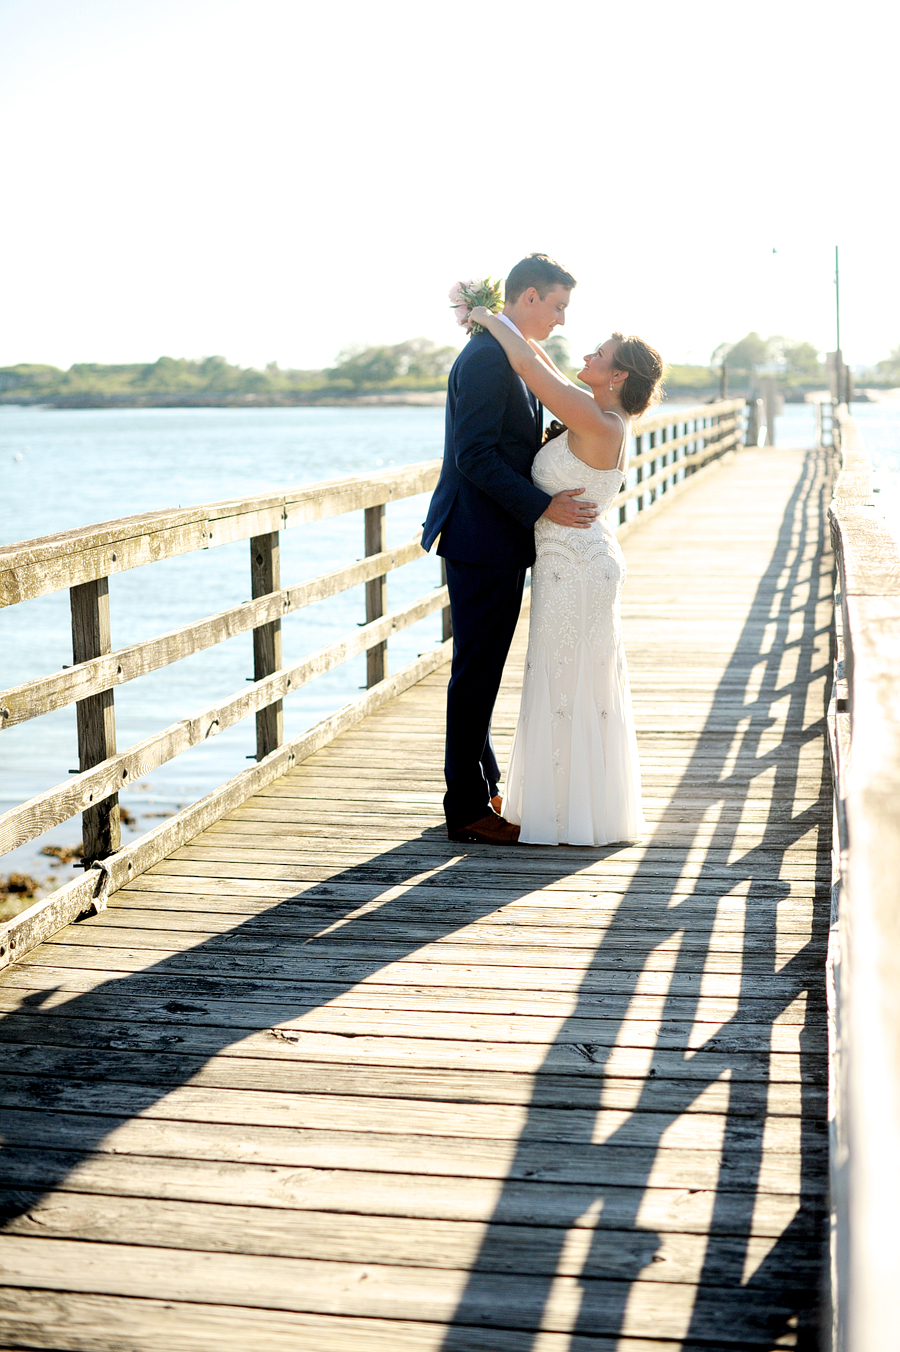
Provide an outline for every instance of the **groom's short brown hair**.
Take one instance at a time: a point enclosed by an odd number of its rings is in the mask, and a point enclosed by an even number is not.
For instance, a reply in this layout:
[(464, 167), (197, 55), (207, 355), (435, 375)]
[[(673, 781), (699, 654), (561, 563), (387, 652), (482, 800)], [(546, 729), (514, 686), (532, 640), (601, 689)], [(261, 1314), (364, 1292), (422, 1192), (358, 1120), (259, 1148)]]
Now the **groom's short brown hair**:
[(565, 268), (545, 254), (533, 253), (520, 261), (511, 269), (506, 279), (505, 290), (505, 299), (507, 303), (514, 302), (530, 287), (534, 287), (543, 300), (553, 287), (574, 288), (577, 284), (575, 279)]

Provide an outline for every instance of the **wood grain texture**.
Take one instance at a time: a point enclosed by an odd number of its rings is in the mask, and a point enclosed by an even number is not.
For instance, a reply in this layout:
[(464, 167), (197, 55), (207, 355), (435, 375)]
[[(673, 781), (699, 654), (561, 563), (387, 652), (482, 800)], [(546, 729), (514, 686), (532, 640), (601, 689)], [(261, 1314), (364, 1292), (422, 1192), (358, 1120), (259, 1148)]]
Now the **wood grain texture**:
[[(0, 1346), (154, 1352), (218, 1348), (336, 1352), (640, 1352), (811, 1348), (817, 1321), (827, 1215), (828, 1108), (824, 967), (829, 921), (830, 796), (823, 739), (830, 600), (826, 464), (813, 453), (747, 450), (720, 461), (645, 530), (627, 534), (623, 615), (650, 823), (645, 841), (621, 849), (464, 847), (447, 841), (440, 814), (445, 665), (247, 796), (168, 840), (165, 855), (113, 892), (104, 914), (55, 934), (5, 972), (0, 986), (2, 1149)], [(524, 624), (512, 651), (493, 726), (501, 764), (508, 755), (524, 658)]]
[[(369, 556), (383, 553), (386, 542), (386, 511), (384, 505), (367, 508), (364, 514), (364, 538), (365, 554)], [(368, 581), (366, 585), (366, 607), (365, 618), (367, 624), (382, 617), (387, 612), (387, 577), (383, 574)], [(370, 646), (367, 651), (367, 687), (370, 688), (383, 680), (387, 673), (387, 644), (385, 640)]]
[[(253, 598), (265, 597), (280, 590), (280, 552), (279, 533), (275, 531), (250, 539), (251, 589)], [(253, 635), (254, 680), (257, 682), (280, 671), (282, 664), (281, 617), (254, 628)], [(280, 746), (283, 740), (283, 700), (276, 700), (256, 712), (256, 757), (259, 762)]]
[[(108, 578), (103, 578), (70, 588), (73, 663), (78, 664), (110, 654), (111, 641)], [(116, 754), (116, 729), (113, 691), (106, 690), (80, 700), (76, 706), (76, 718), (80, 772), (88, 771)], [(116, 852), (121, 846), (120, 814), (117, 793), (112, 793), (103, 800), (85, 807), (82, 816), (83, 861), (87, 866)]]

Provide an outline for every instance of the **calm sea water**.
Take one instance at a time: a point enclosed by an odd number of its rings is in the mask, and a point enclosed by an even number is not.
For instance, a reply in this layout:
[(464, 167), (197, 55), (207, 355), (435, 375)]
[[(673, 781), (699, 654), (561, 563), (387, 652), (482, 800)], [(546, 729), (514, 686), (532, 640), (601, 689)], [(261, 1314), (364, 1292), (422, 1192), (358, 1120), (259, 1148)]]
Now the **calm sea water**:
[[(429, 459), (442, 454), (443, 410), (436, 408), (61, 411), (0, 406), (0, 542), (7, 543), (153, 509), (190, 505)], [(249, 543), (241, 542), (139, 568), (109, 579), (113, 646), (125, 646), (238, 603), (249, 596)], [(245, 635), (116, 689), (118, 746), (123, 748), (237, 690), (252, 672), (252, 636)], [(182, 805), (195, 800), (246, 766), (256, 743), (251, 719), (181, 756), (121, 796), (141, 832)], [(0, 737), (0, 812), (64, 780), (78, 760), (73, 706), (12, 729)], [(71, 661), (68, 597), (64, 591), (0, 611), (0, 688), (56, 670)], [(361, 512), (282, 533), (282, 582), (285, 587), (345, 563), (363, 553)], [(362, 587), (290, 616), (283, 623), (284, 661), (294, 662), (365, 620)], [(356, 695), (366, 682), (363, 656), (298, 690), (285, 704), (285, 736), (294, 736)], [(900, 406), (856, 406), (855, 410), (878, 468), (883, 501), (896, 507), (900, 493)], [(38, 853), (46, 843), (73, 845), (80, 833), (76, 818), (2, 860), (0, 873), (18, 869), (44, 877), (49, 862)], [(432, 556), (390, 575), (389, 606), (399, 606), (439, 583), (439, 562)], [(434, 615), (390, 641), (389, 664), (395, 670), (438, 642), (440, 618)], [(388, 544), (400, 543), (414, 533), (424, 517), (427, 498), (413, 498), (387, 507)], [(788, 405), (778, 425), (777, 440), (783, 446), (811, 445), (814, 425), (811, 407)]]

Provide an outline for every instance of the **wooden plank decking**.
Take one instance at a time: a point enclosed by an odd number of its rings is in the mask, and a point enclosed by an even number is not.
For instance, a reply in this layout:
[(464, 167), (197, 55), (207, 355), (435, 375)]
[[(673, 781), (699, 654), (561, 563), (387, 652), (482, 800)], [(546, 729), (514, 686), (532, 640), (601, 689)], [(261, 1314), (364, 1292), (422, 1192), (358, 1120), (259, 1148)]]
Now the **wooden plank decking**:
[[(827, 1213), (825, 950), (829, 918), (830, 800), (823, 737), (832, 576), (826, 538), (827, 464), (815, 453), (746, 450), (627, 538), (626, 630), (651, 831), (641, 847), (597, 850), (450, 846), (440, 826), (443, 670), (298, 767), (113, 898), (106, 913), (60, 933), (2, 975), (1, 1186), (0, 1347), (113, 1352), (531, 1352), (814, 1347)], [(515, 719), (525, 626), (509, 665), (495, 730), (505, 753)]]

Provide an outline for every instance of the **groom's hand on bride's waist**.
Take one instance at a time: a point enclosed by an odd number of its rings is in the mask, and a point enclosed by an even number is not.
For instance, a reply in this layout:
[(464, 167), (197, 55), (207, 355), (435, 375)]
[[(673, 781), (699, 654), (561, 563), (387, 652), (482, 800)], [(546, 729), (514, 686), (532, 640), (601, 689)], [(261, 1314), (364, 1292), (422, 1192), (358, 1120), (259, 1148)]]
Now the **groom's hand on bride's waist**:
[(560, 526), (585, 529), (589, 528), (599, 515), (596, 503), (577, 499), (585, 492), (584, 487), (562, 491), (553, 496), (548, 506), (543, 513), (543, 517)]

